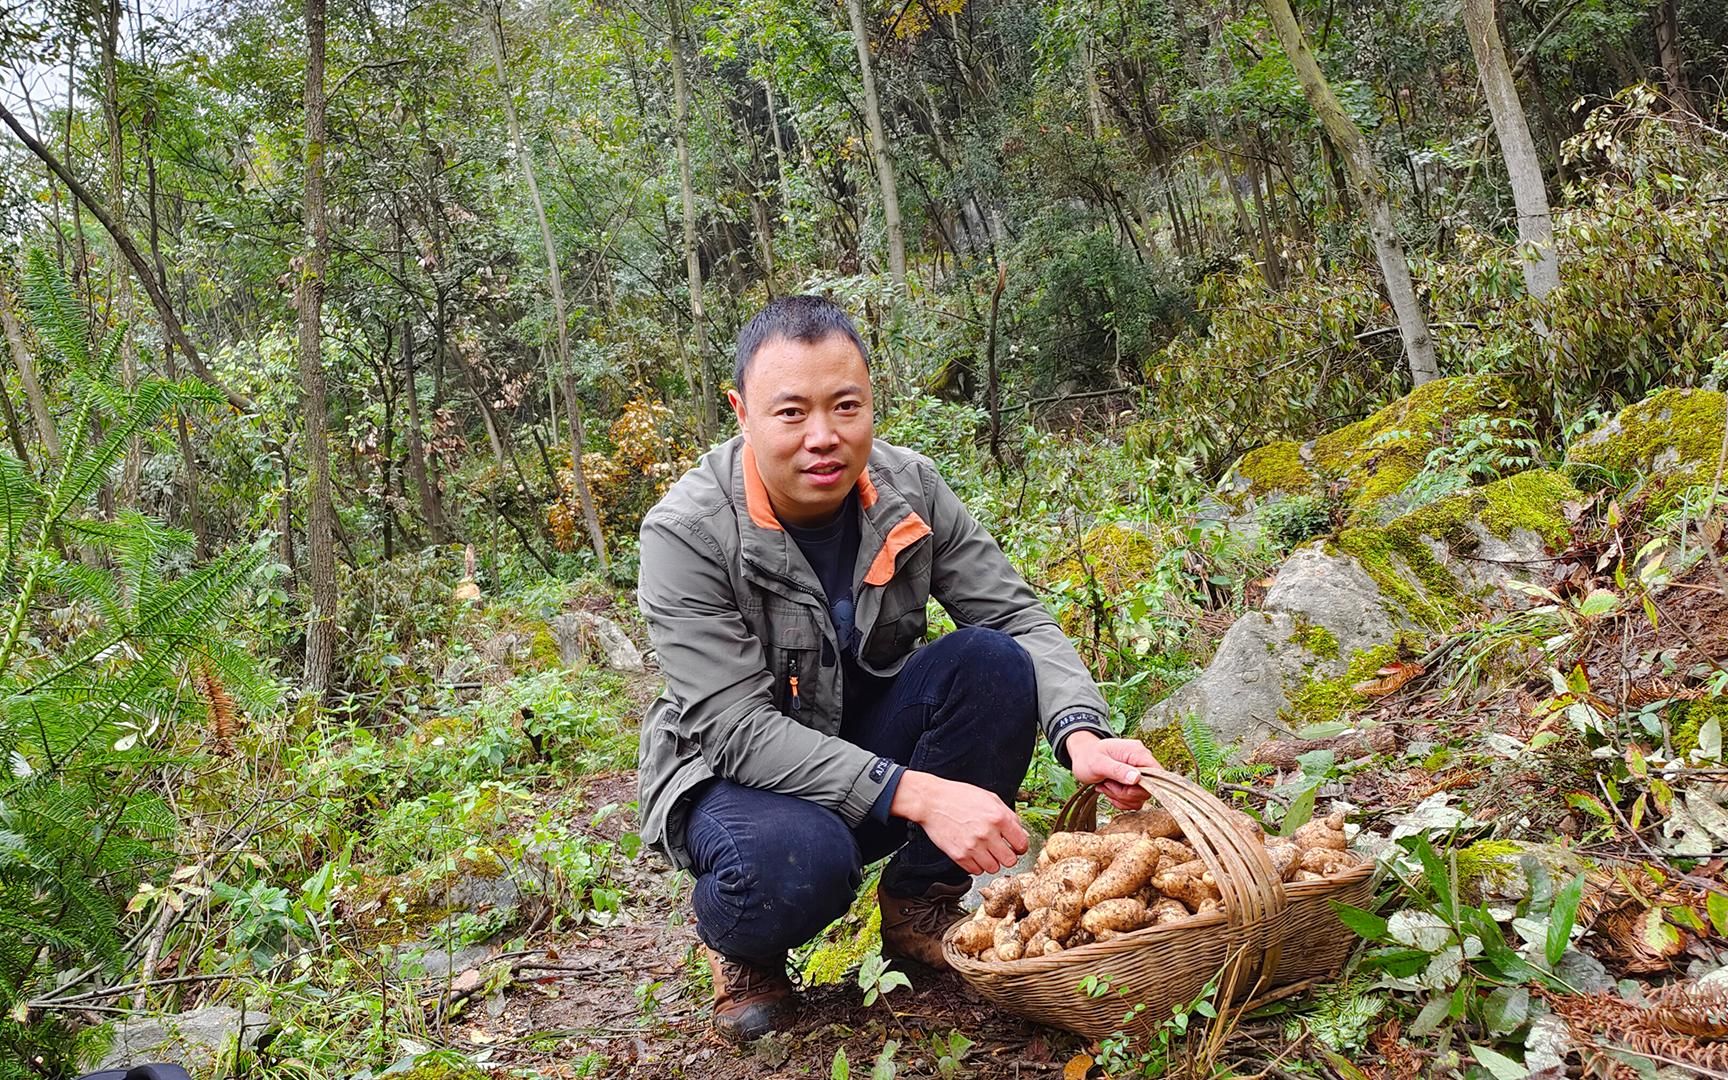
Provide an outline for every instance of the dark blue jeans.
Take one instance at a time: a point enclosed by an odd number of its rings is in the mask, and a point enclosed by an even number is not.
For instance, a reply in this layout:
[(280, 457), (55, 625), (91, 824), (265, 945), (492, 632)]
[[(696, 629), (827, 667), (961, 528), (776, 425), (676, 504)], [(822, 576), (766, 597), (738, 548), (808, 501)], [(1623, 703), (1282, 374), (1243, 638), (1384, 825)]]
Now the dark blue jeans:
[[(897, 851), (882, 875), (883, 887), (900, 896), (922, 895), (931, 884), (967, 882), (969, 876), (924, 836), (921, 829), (898, 818), (849, 828), (836, 812), (803, 799), (716, 779), (700, 789), (688, 813), (686, 839), (697, 879), (692, 898), (700, 939), (729, 958), (772, 964), (846, 912), (862, 883), (864, 866)], [(914, 653), (890, 686), (843, 717), (842, 738), (913, 769), (986, 788), (1011, 806), (1031, 758), (1037, 727), (1036, 686), (1031, 660), (1023, 648), (1006, 633), (974, 627), (951, 632)]]

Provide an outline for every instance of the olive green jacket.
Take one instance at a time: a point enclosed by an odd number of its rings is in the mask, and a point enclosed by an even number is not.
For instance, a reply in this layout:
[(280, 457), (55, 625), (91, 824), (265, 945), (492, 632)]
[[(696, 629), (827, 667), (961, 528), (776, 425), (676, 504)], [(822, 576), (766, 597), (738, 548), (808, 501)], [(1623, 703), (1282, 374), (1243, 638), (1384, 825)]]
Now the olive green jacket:
[[(684, 845), (684, 801), (691, 790), (712, 776), (807, 799), (834, 810), (850, 825), (862, 823), (895, 770), (893, 763), (841, 738), (842, 670), (823, 588), (796, 544), (775, 518), (750, 448), (737, 436), (707, 453), (648, 514), (641, 527), (638, 598), (667, 688), (650, 707), (640, 733), (639, 804), (643, 838), (681, 867), (690, 865)], [(924, 456), (877, 440), (858, 486), (862, 533), (853, 584), (860, 667), (890, 677), (927, 638), (926, 603), (933, 595), (958, 625), (995, 628), (1014, 636), (1033, 660), (1042, 727), (1054, 747), (1082, 728), (1109, 735), (1103, 698), (1067, 638), (996, 545)]]

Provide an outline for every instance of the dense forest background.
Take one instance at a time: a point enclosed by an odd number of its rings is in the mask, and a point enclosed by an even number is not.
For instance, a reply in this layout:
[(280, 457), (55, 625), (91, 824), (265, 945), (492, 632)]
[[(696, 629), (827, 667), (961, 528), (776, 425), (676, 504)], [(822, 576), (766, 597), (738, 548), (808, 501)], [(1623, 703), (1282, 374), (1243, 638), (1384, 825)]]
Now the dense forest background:
[[(732, 433), (724, 402), (736, 329), (770, 296), (822, 291), (854, 311), (874, 353), (880, 434), (930, 452), (1086, 642), (1123, 723), (1194, 671), (1193, 624), (1267, 566), (1220, 556), (1222, 540), (1183, 517), (1246, 450), (1339, 428), (1436, 375), (1504, 375), (1527, 408), (1516, 428), (1475, 435), (1535, 459), (1655, 388), (1702, 384), (1728, 367), (1728, 9), (1714, 0), (934, 0), (613, 4), (225, 0), (172, 11), (113, 0), (36, 0), (0, 10), (0, 316), (4, 316), (0, 690), (0, 1039), (2, 1077), (67, 1070), (106, 1008), (160, 1006), (242, 974), (283, 993), (374, 968), (374, 946), (335, 947), (342, 889), (456, 858), (491, 828), (546, 848), (567, 812), (537, 799), (575, 776), (629, 767), (639, 693), (609, 674), (485, 673), (501, 633), (544, 661), (547, 616), (605, 610), (627, 625), (639, 517), (702, 449)], [(400, 1002), (379, 979), (295, 1029), (301, 1067), (334, 1075), (390, 1064)], [(1169, 532), (1148, 585), (1124, 592), (1060, 570), (1062, 556), (1095, 520), (1127, 516)], [(630, 839), (559, 833), (562, 912), (615, 913)]]

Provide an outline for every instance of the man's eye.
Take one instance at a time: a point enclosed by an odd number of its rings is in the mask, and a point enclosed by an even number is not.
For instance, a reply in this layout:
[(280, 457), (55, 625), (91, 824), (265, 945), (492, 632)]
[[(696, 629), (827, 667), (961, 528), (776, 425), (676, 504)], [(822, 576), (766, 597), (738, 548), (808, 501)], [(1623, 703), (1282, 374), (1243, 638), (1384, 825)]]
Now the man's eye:
[(801, 418), (803, 414), (801, 410), (789, 408), (780, 410), (775, 414), (781, 418), (789, 420)]
[(861, 403), (854, 401), (841, 402), (837, 407), (837, 411), (844, 413), (853, 413), (861, 410)]

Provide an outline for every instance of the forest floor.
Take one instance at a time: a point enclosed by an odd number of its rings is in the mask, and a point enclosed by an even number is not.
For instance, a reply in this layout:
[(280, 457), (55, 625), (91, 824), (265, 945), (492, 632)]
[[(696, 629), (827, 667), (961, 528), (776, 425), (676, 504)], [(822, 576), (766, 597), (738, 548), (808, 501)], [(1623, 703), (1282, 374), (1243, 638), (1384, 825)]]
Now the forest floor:
[[(552, 1076), (828, 1077), (839, 1050), (863, 1076), (889, 1042), (899, 1076), (1099, 1076), (1089, 1065), (1098, 1043), (1004, 1014), (954, 975), (911, 969), (911, 985), (865, 1007), (853, 971), (838, 983), (806, 988), (794, 1027), (742, 1051), (719, 1040), (709, 1029), (709, 978), (689, 920), (686, 881), (649, 853), (620, 868), (620, 883), (632, 898), (612, 925), (544, 934), (527, 943), (533, 952), (513, 959), (511, 985), (486, 1008), (474, 1007), (451, 1021), (450, 1041), (474, 1050), (492, 1047), (491, 1061)], [(1525, 836), (1550, 837), (1609, 868), (1635, 869), (1647, 881), (1674, 881), (1671, 868), (1651, 851), (1654, 825), (1619, 830), (1589, 819), (1586, 802), (1555, 797), (1555, 788), (1588, 790), (1589, 764), (1552, 759), (1508, 767), (1468, 752), (1415, 760), (1409, 747), (1471, 745), (1489, 731), (1528, 741), (1543, 724), (1532, 716), (1547, 679), (1537, 674), (1462, 700), (1444, 677), (1417, 680), (1374, 706), (1360, 720), (1395, 734), (1375, 750), (1382, 767), (1354, 769), (1329, 792), (1353, 804), (1366, 830), (1384, 833), (1424, 800), (1442, 792), (1466, 806), (1477, 821), (1508, 816), (1522, 821)], [(1582, 671), (1602, 696), (1616, 700), (1664, 690), (1649, 658), (1666, 654), (1667, 670), (1728, 658), (1728, 600), (1710, 588), (1702, 570), (1667, 593), (1659, 629), (1640, 616), (1610, 620), (1590, 632), (1580, 647)], [(1648, 925), (1600, 917), (1596, 930), (1580, 943), (1612, 977), (1678, 975), (1688, 964), (1714, 966), (1718, 959), (1710, 934), (1680, 934), (1664, 955), (1652, 956), (1627, 926)], [(1238, 1021), (1225, 1056), (1243, 1067), (1306, 1057), (1284, 1024), (1300, 1001), (1274, 1005)], [(621, 771), (587, 778), (583, 794), (585, 809), (632, 802), (635, 774)], [(1592, 912), (1641, 911), (1639, 898), (1611, 885), (1592, 889)], [(595, 825), (598, 839), (613, 840), (635, 824), (620, 812)], [(1704, 862), (1691, 872), (1719, 878), (1720, 863)], [(1253, 783), (1269, 791), (1282, 777), (1274, 772)], [(1418, 1051), (1404, 1065), (1421, 1070), (1428, 1055)], [(1586, 574), (1571, 588), (1589, 591)]]
[[(983, 1076), (1056, 1076), (1085, 1042), (1073, 1035), (1033, 1025), (991, 1007), (956, 975), (909, 968), (911, 988), (894, 991), (866, 1009), (852, 981), (805, 988), (793, 1027), (742, 1050), (714, 1036), (709, 1021), (711, 983), (690, 918), (684, 879), (647, 853), (621, 866), (612, 876), (631, 898), (615, 919), (598, 926), (547, 931), (529, 936), (518, 950), (450, 983), (447, 1000), (464, 1003), (457, 1009), (444, 1008), (438, 1035), (472, 1055), (490, 1049), (489, 1062), (550, 1077), (586, 1076), (724, 1078), (829, 1076), (838, 1050), (852, 1062), (872, 1062), (889, 1039), (898, 1042), (901, 1075), (934, 1075), (953, 1032), (971, 1041), (963, 1055), (967, 1068)], [(629, 806), (635, 795), (635, 773), (623, 770), (586, 779), (578, 817), (607, 805)], [(599, 840), (614, 841), (637, 824), (627, 808), (583, 828)], [(503, 969), (511, 973), (503, 991), (488, 995), (485, 989)]]
[[(420, 986), (426, 1038), (494, 1068), (549, 1077), (866, 1077), (885, 1055), (899, 1077), (1101, 1077), (1101, 1043), (1023, 1020), (992, 1006), (956, 975), (911, 968), (910, 982), (866, 1006), (855, 966), (834, 982), (804, 987), (791, 1029), (741, 1049), (719, 1039), (710, 1029), (710, 976), (691, 921), (688, 878), (649, 850), (634, 851), (636, 777), (619, 751), (591, 773), (571, 768), (538, 778), (509, 826), (516, 831), (550, 815), (592, 849), (633, 853), (609, 861), (605, 883), (622, 898), (615, 911), (584, 906), (555, 920), (549, 908), (526, 908), (480, 966)], [(1484, 619), (1428, 646), (1429, 669), (1357, 710), (1350, 734), (1317, 742), (1286, 738), (1258, 748), (1248, 760), (1277, 763), (1230, 786), (1258, 810), (1301, 771), (1292, 755), (1324, 746), (1337, 759), (1318, 797), (1346, 802), (1370, 846), (1439, 801), (1469, 811), (1463, 825), (1434, 840), (1458, 854), (1482, 837), (1516, 838), (1591, 866), (1575, 947), (1599, 991), (1631, 978), (1648, 988), (1719, 969), (1722, 938), (1710, 930), (1727, 913), (1706, 907), (1706, 892), (1721, 890), (1723, 860), (1675, 858), (1655, 802), (1656, 785), (1592, 755), (1555, 709), (1554, 656), (1526, 649), (1500, 656), (1494, 679), (1463, 678), (1509, 615)], [(1660, 594), (1654, 620), (1634, 605), (1580, 625), (1567, 653), (1579, 699), (1624, 723), (1627, 762), (1663, 743), (1633, 726), (1639, 702), (1695, 699), (1694, 674), (1728, 662), (1728, 602), (1702, 562)], [(1359, 974), (1342, 986), (1343, 1000), (1373, 1003), (1345, 1058), (1311, 1033), (1324, 991), (1236, 1017), (1217, 1062), (1245, 1076), (1316, 1072), (1367, 1080), (1409, 1080), (1447, 1070), (1445, 1045), (1409, 1037), (1381, 986)], [(604, 709), (620, 746), (660, 682), (652, 670), (613, 686)], [(1560, 561), (1556, 593), (1568, 605), (1611, 583), (1592, 551), (1580, 546)], [(1689, 774), (1675, 779), (1674, 807), (1724, 795)], [(1647, 814), (1628, 822), (1619, 808), (1645, 787), (1653, 793)], [(827, 939), (845, 941), (859, 929), (855, 917), (831, 928)], [(1388, 1059), (1350, 1071), (1370, 1048)], [(1574, 1026), (1577, 1043), (1588, 1048), (1588, 1031)]]

